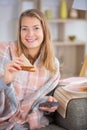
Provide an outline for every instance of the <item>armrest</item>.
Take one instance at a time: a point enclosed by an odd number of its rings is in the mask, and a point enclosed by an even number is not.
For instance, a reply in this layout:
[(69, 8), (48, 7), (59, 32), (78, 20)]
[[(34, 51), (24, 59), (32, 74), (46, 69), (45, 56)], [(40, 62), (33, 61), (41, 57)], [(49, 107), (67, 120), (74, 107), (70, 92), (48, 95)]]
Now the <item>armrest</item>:
[(70, 130), (87, 130), (87, 98), (82, 98), (80, 99), (72, 99), (69, 103), (67, 109), (67, 113), (66, 118), (63, 118), (57, 111), (55, 114), (55, 123), (62, 127), (67, 129)]

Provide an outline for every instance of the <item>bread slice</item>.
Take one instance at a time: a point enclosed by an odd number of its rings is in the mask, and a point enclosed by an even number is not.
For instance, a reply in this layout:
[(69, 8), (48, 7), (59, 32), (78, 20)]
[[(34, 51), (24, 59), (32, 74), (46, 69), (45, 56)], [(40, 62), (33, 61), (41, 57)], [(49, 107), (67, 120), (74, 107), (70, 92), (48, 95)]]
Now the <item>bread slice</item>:
[(35, 72), (35, 68), (29, 61), (25, 56), (24, 54), (21, 54), (20, 58), (23, 60), (23, 65), (21, 66), (22, 70), (33, 72)]
[(21, 66), (22, 70), (26, 71), (35, 72), (35, 68), (34, 67), (26, 66)]

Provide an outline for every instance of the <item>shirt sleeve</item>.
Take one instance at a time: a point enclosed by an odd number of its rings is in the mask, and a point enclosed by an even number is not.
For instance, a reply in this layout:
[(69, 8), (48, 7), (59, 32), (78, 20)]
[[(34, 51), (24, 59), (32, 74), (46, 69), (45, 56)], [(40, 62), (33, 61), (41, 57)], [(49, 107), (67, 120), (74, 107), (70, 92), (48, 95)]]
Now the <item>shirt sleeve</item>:
[(4, 68), (6, 64), (7, 63), (11, 60), (10, 51), (9, 52), (10, 48), (9, 43), (0, 43), (0, 78), (3, 74), (4, 76)]
[(0, 91), (2, 91), (2, 90), (7, 88), (7, 86), (4, 81), (4, 77), (2, 76), (0, 79)]
[[(4, 102), (6, 103), (6, 102), (8, 98), (9, 109), (10, 113), (15, 112), (17, 110), (18, 106), (18, 104), (15, 90), (13, 84), (14, 83), (7, 84), (5, 83), (4, 78), (4, 68), (5, 66), (11, 59), (9, 48), (9, 44), (7, 43), (0, 43), (0, 95), (3, 91), (4, 92), (5, 98)], [(0, 99), (0, 102), (3, 102), (1, 100), (3, 99)], [(4, 107), (3, 105), (3, 109), (4, 111)]]

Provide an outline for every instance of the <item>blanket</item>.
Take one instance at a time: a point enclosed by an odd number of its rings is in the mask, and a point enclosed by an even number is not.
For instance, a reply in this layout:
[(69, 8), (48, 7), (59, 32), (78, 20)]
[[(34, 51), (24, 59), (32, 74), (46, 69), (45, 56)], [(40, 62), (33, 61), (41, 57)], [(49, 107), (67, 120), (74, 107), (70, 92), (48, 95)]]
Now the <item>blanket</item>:
[[(45, 101), (43, 100), (47, 100), (46, 95), (50, 92), (56, 87), (58, 83), (60, 78), (59, 67), (59, 63), (56, 57), (55, 60), (55, 66), (56, 70), (53, 76), (50, 73), (44, 66), (40, 67), (39, 68), (40, 59), (40, 55), (38, 58), (35, 62), (34, 64), (35, 68), (36, 71), (34, 73), (30, 72), (23, 71), (19, 71), (13, 82), (7, 86), (5, 84), (3, 79), (4, 71), (4, 67), (6, 63), (7, 63), (16, 57), (16, 44), (14, 43), (0, 43), (0, 76), (2, 79), (2, 83), (0, 83), (0, 94), (2, 97), (0, 100), (1, 105), (0, 108), (1, 111), (0, 116), (0, 128), (2, 128), (6, 127), (7, 129), (8, 130), (12, 129), (13, 126), (18, 123), (18, 124), (22, 124), (26, 122), (29, 122), (30, 127), (37, 128), (43, 125), (44, 122), (44, 125), (48, 125), (48, 120), (44, 117), (44, 113), (38, 109), (38, 105), (39, 103)], [(32, 112), (30, 114), (30, 112), (32, 108)], [(6, 106), (8, 106), (7, 109), (6, 108), (5, 110)], [(33, 122), (33, 127), (32, 125)]]

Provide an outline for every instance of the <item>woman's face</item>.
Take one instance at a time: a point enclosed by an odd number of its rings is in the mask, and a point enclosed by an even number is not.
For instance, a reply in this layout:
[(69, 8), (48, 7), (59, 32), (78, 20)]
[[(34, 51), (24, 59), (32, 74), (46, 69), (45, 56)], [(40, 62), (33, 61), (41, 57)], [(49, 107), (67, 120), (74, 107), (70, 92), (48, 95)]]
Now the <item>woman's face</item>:
[(29, 49), (39, 49), (43, 41), (43, 31), (40, 21), (35, 17), (29, 17), (25, 16), (27, 17), (22, 18), (21, 25), (21, 40), (24, 45)]

